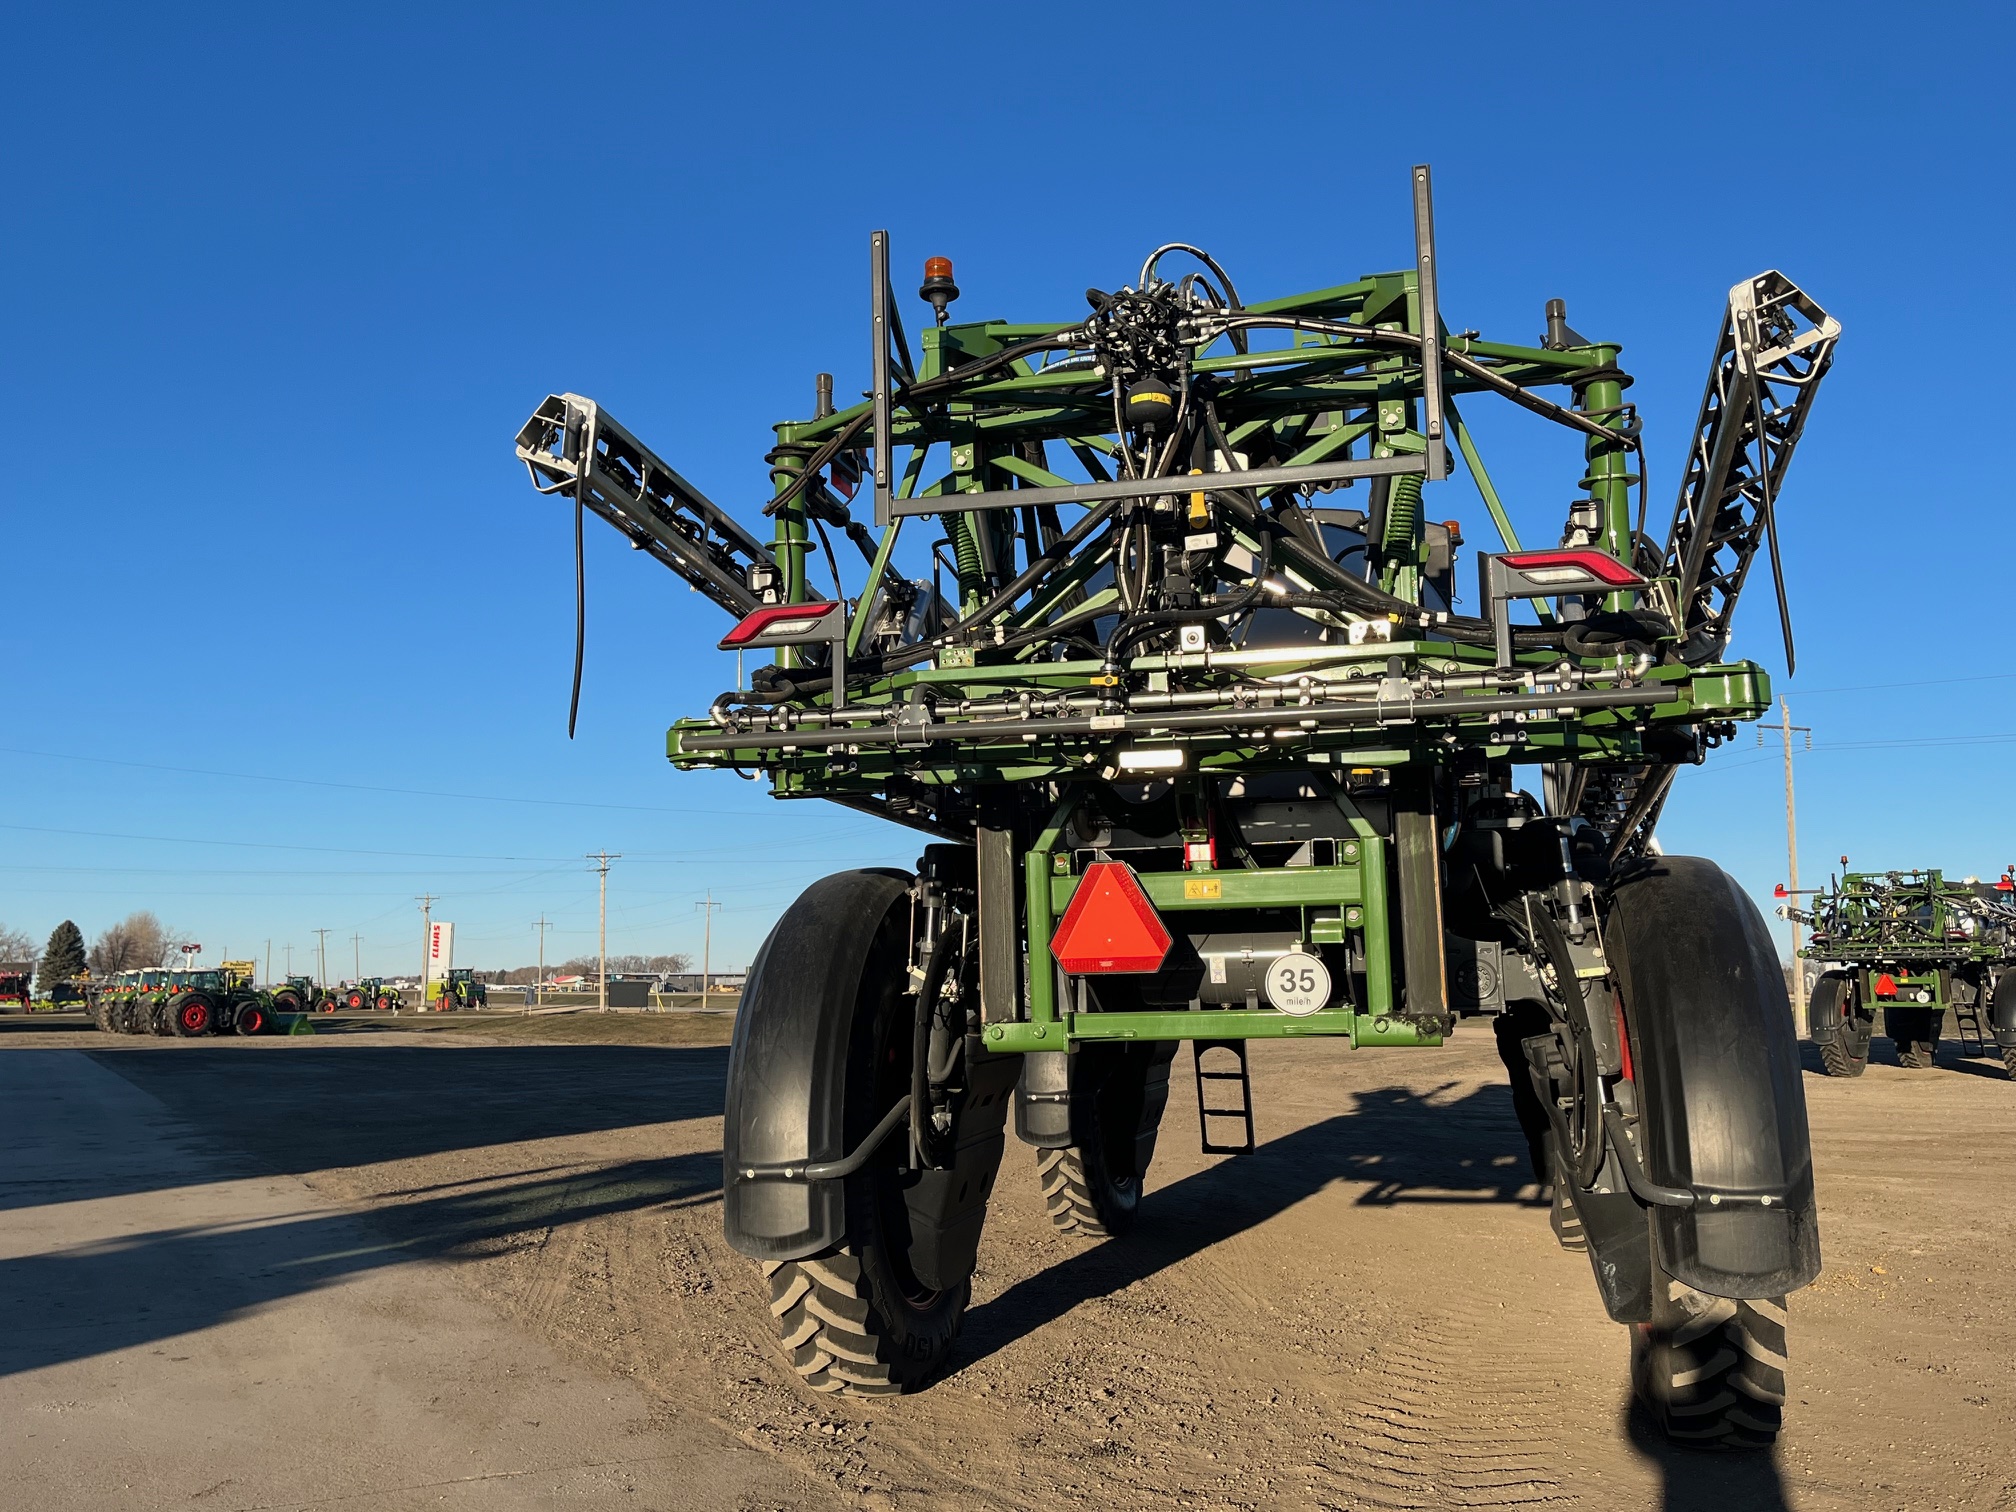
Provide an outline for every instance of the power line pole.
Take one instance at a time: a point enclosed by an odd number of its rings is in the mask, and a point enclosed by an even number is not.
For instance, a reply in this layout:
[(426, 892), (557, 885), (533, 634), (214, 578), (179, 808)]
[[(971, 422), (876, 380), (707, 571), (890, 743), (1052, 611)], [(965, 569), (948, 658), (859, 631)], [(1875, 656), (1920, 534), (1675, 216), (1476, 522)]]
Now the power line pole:
[(291, 977), (292, 975), (292, 959), (291, 961), (293, 947), (291, 943), (285, 944), (286, 972)]
[(547, 930), (551, 927), (549, 921), (545, 920), (542, 913), (541, 919), (536, 922), (534, 927), (539, 931), (539, 961), (535, 982), (533, 998), (535, 1003), (539, 1002), (544, 982), (544, 943)]
[(353, 932), (353, 980), (361, 980), (361, 934)]
[(587, 859), (598, 863), (600, 900), (598, 932), (598, 1010), (604, 1013), (608, 1012), (607, 995), (606, 911), (607, 877), (610, 861), (621, 858), (620, 853), (613, 855), (605, 851), (589, 855)]
[[(1781, 721), (1777, 725), (1759, 725), (1759, 744), (1763, 739), (1762, 731), (1768, 729), (1781, 732), (1783, 739), (1786, 828), (1788, 853), (1788, 889), (1795, 899), (1800, 895), (1797, 854), (1793, 735), (1798, 732), (1805, 736), (1806, 750), (1811, 750), (1811, 728), (1791, 724), (1788, 701), (1780, 697)], [(1795, 917), (1791, 922), (1792, 958), (1792, 1006), (1799, 1021), (1803, 1023), (1805, 1004), (1805, 971), (1799, 955), (1802, 942), (1802, 926)]]
[(431, 950), (431, 903), (436, 900), (436, 894), (421, 895), (415, 899), (421, 906), (423, 914), (423, 945), (419, 986), (420, 1003), (418, 1011), (425, 1011), (428, 1006), (426, 995), (428, 982), (427, 966)]
[(326, 990), (328, 983), (326, 967), (326, 936), (330, 932), (327, 928), (310, 931), (318, 936), (318, 987)]
[(701, 1007), (704, 1012), (709, 1007), (709, 987), (711, 971), (711, 925), (712, 915), (721, 905), (713, 901), (710, 888), (705, 902), (696, 904), (696, 908), (702, 910), (705, 918), (705, 928), (703, 934), (703, 963)]
[(272, 982), (271, 969), (271, 943), (270, 938), (266, 941), (265, 952), (265, 967), (264, 980), (269, 986)]

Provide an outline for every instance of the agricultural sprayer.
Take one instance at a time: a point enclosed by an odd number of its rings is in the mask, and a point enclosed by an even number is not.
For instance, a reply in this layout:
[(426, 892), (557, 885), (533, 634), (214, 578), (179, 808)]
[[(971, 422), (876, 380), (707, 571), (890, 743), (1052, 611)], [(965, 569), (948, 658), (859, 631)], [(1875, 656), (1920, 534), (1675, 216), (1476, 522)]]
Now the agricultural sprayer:
[(2009, 1074), (2016, 1078), (2016, 875), (2006, 874), (1994, 883), (1947, 879), (1940, 870), (1849, 872), (1843, 856), (1843, 873), (1816, 894), (1811, 910), (1783, 904), (1778, 914), (1810, 926), (1814, 934), (1800, 954), (1824, 967), (1808, 999), (1808, 1029), (1830, 1076), (1860, 1076), (1866, 1068), (1879, 1010), (1902, 1067), (1931, 1067), (1947, 1012), (1953, 1013), (1964, 1044), (1970, 1029), (1982, 1051), (1992, 1038)]
[[(1562, 1242), (1587, 1250), (1604, 1306), (1632, 1330), (1636, 1388), (1674, 1436), (1747, 1446), (1770, 1442), (1781, 1420), (1787, 1295), (1818, 1273), (1819, 1253), (1796, 1035), (1774, 946), (1755, 906), (1712, 861), (1660, 855), (1652, 834), (1675, 775), (1770, 706), (1766, 673), (1727, 654), (1737, 596), (1760, 549), (1777, 569), (1774, 509), (1839, 327), (1789, 279), (1768, 271), (1732, 289), (1664, 544), (1649, 536), (1641, 429), (1617, 343), (1582, 337), (1552, 299), (1537, 345), (1450, 332), (1439, 318), (1429, 170), (1413, 171), (1414, 267), (1250, 303), (1208, 252), (1169, 243), (1075, 313), (1028, 321), (951, 319), (959, 291), (949, 259), (925, 262), (919, 340), (905, 333), (884, 233), (870, 237), (869, 397), (839, 410), (819, 374), (811, 417), (776, 425), (763, 540), (583, 396), (548, 397), (516, 442), (538, 489), (573, 501), (600, 516), (732, 617), (722, 648), (776, 655), (667, 737), (673, 765), (765, 773), (779, 798), (824, 798), (924, 832), (917, 870), (851, 870), (813, 884), (779, 920), (752, 967), (735, 1032), (726, 1103), (724, 1209), (728, 1241), (761, 1262), (782, 1349), (811, 1388), (876, 1394), (919, 1386), (951, 1355), (1011, 1114), (1058, 1229), (1116, 1239), (1135, 1222), (1180, 1042), (1221, 1100), (1203, 1119), (1208, 1151), (1253, 1147), (1248, 1043), (1336, 1035), (1359, 1047), (1435, 1047), (1462, 1018), (1489, 1016)], [(1464, 409), (1503, 402), (1571, 438), (1580, 463), (1559, 544), (1524, 547), (1480, 455)], [(1430, 504), (1460, 458), (1501, 539), (1462, 570), (1462, 532)], [(835, 541), (859, 552), (861, 576), (845, 581)]]

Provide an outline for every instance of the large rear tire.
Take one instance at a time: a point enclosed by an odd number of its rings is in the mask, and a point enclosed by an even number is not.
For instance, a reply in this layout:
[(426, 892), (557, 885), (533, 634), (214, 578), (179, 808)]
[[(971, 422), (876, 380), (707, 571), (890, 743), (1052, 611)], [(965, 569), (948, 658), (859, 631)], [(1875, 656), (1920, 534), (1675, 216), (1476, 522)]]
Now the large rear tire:
[(188, 993), (171, 1004), (169, 1015), (173, 1033), (179, 1037), (199, 1037), (209, 1034), (216, 1023), (218, 1015), (216, 1004), (204, 993)]
[(1047, 1212), (1058, 1232), (1086, 1238), (1118, 1237), (1130, 1231), (1136, 1221), (1161, 1116), (1166, 1105), (1169, 1067), (1177, 1044), (1086, 1044), (1072, 1057), (1072, 1145), (1038, 1151), (1038, 1172)]
[(263, 1005), (255, 1002), (246, 1002), (240, 1006), (234, 1019), (233, 1028), (239, 1036), (252, 1036), (260, 1034), (268, 1027), (269, 1017)]
[[(778, 1340), (797, 1376), (815, 1392), (888, 1396), (921, 1387), (942, 1366), (954, 1346), (970, 1296), (971, 1265), (933, 1286), (919, 1280), (910, 1264), (911, 1226), (905, 1191), (917, 1179), (900, 1171), (904, 1140), (892, 1136), (862, 1169), (845, 1179), (845, 1226), (841, 1243), (809, 1258), (762, 1262)], [(874, 933), (855, 991), (847, 1049), (845, 1125), (850, 1150), (910, 1088), (914, 1005), (908, 990), (909, 897), (863, 887), (857, 928)], [(881, 917), (864, 916), (877, 899)]]
[(1666, 1436), (1679, 1443), (1740, 1450), (1770, 1448), (1781, 1429), (1785, 1391), (1787, 1311), (1784, 1298), (1740, 1300), (1708, 1296), (1654, 1269), (1654, 1320), (1633, 1326), (1631, 1363), (1634, 1391)]
[[(1720, 869), (1700, 859), (1667, 857), (1621, 879), (1614, 892), (1605, 942), (1616, 972), (1625, 1069), (1614, 1090), (1625, 1119), (1611, 1118), (1609, 1139), (1636, 1137), (1645, 1174), (1656, 1185), (1692, 1189), (1694, 1203), (1638, 1203), (1651, 1243), (1631, 1242), (1646, 1230), (1590, 1221), (1591, 1257), (1609, 1302), (1605, 1257), (1645, 1280), (1644, 1291), (1618, 1289), (1612, 1315), (1630, 1319), (1633, 1391), (1666, 1434), (1677, 1442), (1735, 1449), (1767, 1448), (1780, 1432), (1785, 1391), (1785, 1294), (1811, 1282), (1820, 1259), (1798, 1041), (1773, 941), (1753, 903)], [(1721, 1193), (1770, 1194), (1771, 1203), (1717, 1208)], [(1614, 1195), (1592, 1195), (1592, 1204), (1616, 1202)]]
[(276, 1012), (293, 1014), (303, 1012), (304, 1001), (301, 993), (296, 989), (290, 987), (281, 989), (273, 994), (273, 1007)]
[(1845, 973), (1831, 972), (1820, 975), (1808, 1003), (1809, 1036), (1819, 1048), (1826, 1073), (1834, 1077), (1858, 1077), (1866, 1071), (1873, 1024), (1855, 1011), (1855, 978)]
[(1990, 1002), (1989, 1020), (2008, 1076), (2016, 1081), (2016, 965), (2002, 969), (1996, 980)]

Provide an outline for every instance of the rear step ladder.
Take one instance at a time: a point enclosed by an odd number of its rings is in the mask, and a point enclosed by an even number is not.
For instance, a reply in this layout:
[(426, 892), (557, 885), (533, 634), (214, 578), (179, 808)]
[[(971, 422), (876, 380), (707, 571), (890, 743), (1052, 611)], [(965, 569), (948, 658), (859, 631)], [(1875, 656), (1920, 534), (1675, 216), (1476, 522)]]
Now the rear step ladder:
[[(1989, 1053), (1980, 1013), (1980, 1000), (1978, 996), (1972, 1000), (1954, 1003), (1951, 1009), (1963, 1056), (1974, 1057), (1986, 1057)], [(1967, 1048), (1970, 1035), (1976, 1048)]]
[[(1202, 1152), (1206, 1154), (1244, 1154), (1255, 1150), (1255, 1136), (1252, 1095), (1244, 1040), (1219, 1041), (1195, 1040), (1193, 1046)], [(1207, 1101), (1206, 1082), (1227, 1082), (1237, 1084), (1238, 1106), (1213, 1107)], [(1243, 1143), (1215, 1143), (1211, 1133), (1213, 1119), (1239, 1121), (1243, 1128)], [(1236, 1063), (1236, 1068), (1225, 1068), (1221, 1059), (1218, 1069), (1206, 1069), (1207, 1052), (1226, 1051)]]

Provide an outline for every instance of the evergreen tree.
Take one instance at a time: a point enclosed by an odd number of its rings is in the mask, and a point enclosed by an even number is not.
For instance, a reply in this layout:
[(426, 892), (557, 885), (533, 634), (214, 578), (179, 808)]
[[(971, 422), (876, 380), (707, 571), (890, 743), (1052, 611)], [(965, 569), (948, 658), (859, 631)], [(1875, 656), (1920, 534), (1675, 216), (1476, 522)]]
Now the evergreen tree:
[(37, 986), (45, 996), (55, 984), (81, 975), (87, 969), (87, 958), (84, 940), (80, 930), (73, 921), (66, 920), (53, 930), (41, 959), (37, 974)]

